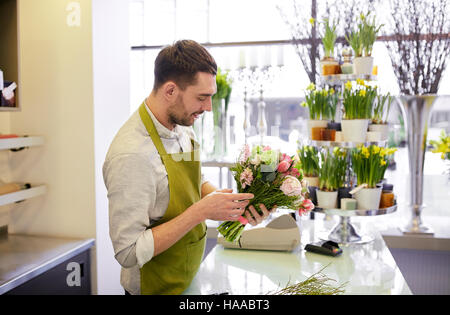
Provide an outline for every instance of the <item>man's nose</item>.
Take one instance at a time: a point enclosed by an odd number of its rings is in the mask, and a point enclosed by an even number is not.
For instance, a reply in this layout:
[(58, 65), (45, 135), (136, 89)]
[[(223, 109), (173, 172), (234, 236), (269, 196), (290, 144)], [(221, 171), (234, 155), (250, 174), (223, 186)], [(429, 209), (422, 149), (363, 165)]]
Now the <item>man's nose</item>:
[(212, 110), (212, 97), (209, 97), (207, 103), (206, 101), (203, 107), (203, 110), (206, 111), (211, 112)]

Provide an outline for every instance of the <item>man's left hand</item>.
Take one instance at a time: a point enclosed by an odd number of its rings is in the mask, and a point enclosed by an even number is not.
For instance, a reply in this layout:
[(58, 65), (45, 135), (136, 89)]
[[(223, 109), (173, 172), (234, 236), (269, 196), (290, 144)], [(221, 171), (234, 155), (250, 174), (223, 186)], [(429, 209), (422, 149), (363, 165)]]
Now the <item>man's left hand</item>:
[(255, 206), (250, 206), (248, 210), (245, 211), (245, 216), (247, 219), (250, 225), (255, 226), (259, 224), (264, 220), (272, 213), (276, 211), (277, 207), (276, 205), (272, 210), (271, 208), (270, 212), (263, 204), (258, 205), (263, 213), (262, 215), (259, 214), (254, 207)]

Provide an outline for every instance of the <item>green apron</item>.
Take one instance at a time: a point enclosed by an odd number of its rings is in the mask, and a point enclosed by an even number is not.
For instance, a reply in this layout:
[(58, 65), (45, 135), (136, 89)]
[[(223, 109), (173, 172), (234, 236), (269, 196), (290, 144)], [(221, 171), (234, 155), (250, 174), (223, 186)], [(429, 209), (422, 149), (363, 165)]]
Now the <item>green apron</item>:
[[(203, 256), (206, 242), (206, 223), (201, 223), (195, 227), (171, 247), (153, 258), (140, 269), (141, 294), (155, 294), (159, 295), (176, 294), (181, 294), (190, 284), (198, 270)], [(144, 102), (139, 110), (140, 116), (153, 142), (156, 147), (168, 174), (168, 180), (170, 196), (168, 207), (163, 217), (152, 228), (169, 221), (178, 216), (194, 203), (201, 199), (201, 166), (197, 144), (193, 142), (194, 151), (190, 152), (171, 154), (167, 154)]]

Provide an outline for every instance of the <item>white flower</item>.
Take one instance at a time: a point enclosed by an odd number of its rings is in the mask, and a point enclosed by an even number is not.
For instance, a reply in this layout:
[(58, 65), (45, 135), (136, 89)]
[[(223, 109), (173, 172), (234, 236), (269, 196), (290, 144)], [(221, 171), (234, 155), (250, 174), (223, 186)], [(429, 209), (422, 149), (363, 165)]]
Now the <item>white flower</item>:
[(302, 194), (302, 186), (299, 180), (295, 177), (289, 175), (284, 178), (284, 179), (282, 184), (280, 188), (286, 196), (301, 196)]
[(256, 154), (250, 161), (251, 164), (257, 166), (261, 163), (261, 156), (258, 154)]

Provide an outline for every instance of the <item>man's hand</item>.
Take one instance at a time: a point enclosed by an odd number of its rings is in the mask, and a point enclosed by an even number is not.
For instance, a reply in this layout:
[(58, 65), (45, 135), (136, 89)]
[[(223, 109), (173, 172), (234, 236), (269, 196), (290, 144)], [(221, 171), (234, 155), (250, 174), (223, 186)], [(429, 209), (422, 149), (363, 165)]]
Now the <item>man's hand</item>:
[(249, 203), (249, 199), (255, 198), (253, 194), (243, 193), (232, 193), (232, 189), (225, 189), (221, 190), (218, 190), (207, 195), (202, 199), (191, 206), (188, 210), (195, 212), (198, 216), (200, 222), (207, 219), (217, 221), (237, 221), (242, 214)]
[(245, 212), (245, 216), (247, 219), (250, 225), (255, 226), (259, 224), (264, 220), (272, 213), (276, 211), (277, 207), (276, 205), (272, 210), (271, 208), (270, 212), (263, 204), (258, 205), (263, 213), (262, 215), (259, 214), (253, 206), (250, 206), (248, 210)]

